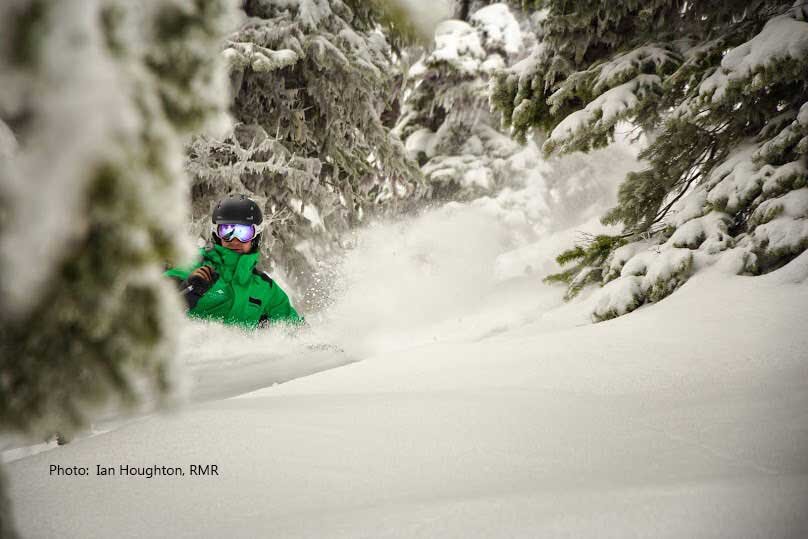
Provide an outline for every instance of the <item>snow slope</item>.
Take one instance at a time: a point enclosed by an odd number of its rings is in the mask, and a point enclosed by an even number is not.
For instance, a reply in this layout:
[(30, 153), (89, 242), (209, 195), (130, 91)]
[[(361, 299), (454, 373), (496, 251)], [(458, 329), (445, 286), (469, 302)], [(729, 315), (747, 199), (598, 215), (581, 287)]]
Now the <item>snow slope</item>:
[[(25, 537), (223, 537), (396, 537), (425, 536), (478, 537), (531, 536), (796, 537), (808, 535), (808, 336), (804, 330), (808, 319), (808, 255), (766, 278), (728, 277), (713, 269), (695, 276), (682, 290), (660, 303), (606, 323), (579, 326), (558, 307), (536, 314), (529, 322), (490, 334), (415, 346), (237, 398), (196, 405), (174, 414), (147, 418), (112, 432), (12, 463), (8, 468), (18, 523)], [(214, 478), (49, 478), (49, 464), (66, 465), (218, 464), (221, 474)]]
[[(756, 278), (727, 275), (719, 264), (696, 275), (672, 296), (612, 321), (592, 325), (587, 315), (598, 295), (585, 293), (568, 305), (560, 301), (563, 292), (522, 271), (525, 260), (540, 256), (549, 236), (525, 259), (509, 225), (482, 208), (455, 206), (367, 230), (343, 265), (345, 291), (328, 311), (311, 319), (314, 328), (296, 340), (279, 333), (240, 335), (229, 329), (190, 325), (182, 336), (192, 404), (178, 411), (135, 419), (113, 430), (9, 463), (6, 468), (18, 526), (23, 537), (539, 537), (808, 537), (808, 303), (808, 253), (775, 273)], [(50, 477), (51, 464), (77, 467), (218, 464), (217, 477)], [(253, 389), (356, 359), (364, 360), (249, 393)], [(344, 353), (318, 350), (306, 357), (306, 343), (335, 343)], [(239, 356), (226, 353), (239, 343)]]

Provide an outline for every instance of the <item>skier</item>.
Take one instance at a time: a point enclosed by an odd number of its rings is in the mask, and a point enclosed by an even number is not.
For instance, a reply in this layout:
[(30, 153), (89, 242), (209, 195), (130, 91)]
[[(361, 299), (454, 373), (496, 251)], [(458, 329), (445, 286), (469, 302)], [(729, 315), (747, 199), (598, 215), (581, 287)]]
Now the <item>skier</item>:
[(194, 265), (169, 269), (164, 274), (177, 281), (188, 308), (188, 315), (195, 318), (218, 320), (227, 324), (238, 325), (249, 328), (263, 327), (270, 323), (283, 322), (300, 325), (303, 321), (291, 304), (286, 293), (264, 272), (256, 268), (259, 256), (259, 248), (264, 225), (261, 211), (255, 202), (244, 195), (231, 195), (217, 203), (212, 215), (212, 244), (201, 250), (201, 260)]

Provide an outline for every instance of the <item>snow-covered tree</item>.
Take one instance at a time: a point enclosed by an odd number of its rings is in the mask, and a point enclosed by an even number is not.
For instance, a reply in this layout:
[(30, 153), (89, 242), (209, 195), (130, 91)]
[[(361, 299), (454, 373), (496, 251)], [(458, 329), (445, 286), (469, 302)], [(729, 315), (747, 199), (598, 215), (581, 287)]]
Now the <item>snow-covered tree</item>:
[(0, 429), (38, 434), (67, 433), (87, 421), (89, 405), (135, 402), (143, 392), (162, 395), (169, 386), (174, 315), (180, 312), (175, 289), (161, 277), (164, 260), (181, 258), (191, 252), (182, 232), (187, 218), (187, 177), (183, 169), (185, 137), (225, 115), (227, 77), (218, 53), (232, 16), (228, 0), (153, 0), (135, 3), (118, 0), (13, 0), (0, 4), (0, 254)]
[(501, 131), (499, 119), (490, 112), (488, 87), (491, 74), (509, 64), (522, 50), (522, 34), (518, 20), (505, 3), (495, 3), (468, 14), (468, 21), (450, 20), (442, 22), (436, 29), (433, 46), (409, 68), (401, 117), (395, 129), (402, 139), (410, 155), (417, 160), (427, 181), (429, 197), (437, 199), (472, 199), (490, 193), (503, 184), (504, 180), (513, 176), (512, 164), (508, 159), (520, 149)]
[(508, 0), (504, 2), (499, 2), (495, 0), (452, 0), (451, 5), (453, 18), (464, 21), (468, 21), (469, 17), (477, 11), (489, 5), (497, 3), (505, 4), (514, 9), (520, 9), (523, 3), (522, 0)]
[(603, 147), (611, 141), (617, 125), (628, 123), (651, 140), (640, 156), (647, 168), (627, 176), (620, 189), (617, 206), (604, 216), (603, 222), (625, 226), (621, 236), (602, 236), (562, 254), (558, 260), (570, 269), (551, 278), (569, 283), (569, 296), (589, 283), (605, 284), (593, 317), (602, 321), (669, 295), (695, 271), (720, 259), (734, 272), (756, 274), (781, 267), (808, 247), (808, 41), (808, 10), (804, 2), (762, 1), (685, 2), (678, 0), (587, 2), (580, 0), (545, 0), (533, 3), (541, 23), (538, 45), (527, 59), (498, 73), (491, 99), (516, 137), (523, 140), (532, 129), (547, 136), (542, 149), (549, 155)]
[(305, 287), (322, 259), (338, 245), (341, 233), (360, 222), (376, 205), (412, 195), (418, 183), (418, 170), (406, 155), (400, 141), (382, 121), (385, 112), (397, 96), (393, 90), (395, 72), (390, 45), (380, 24), (390, 22), (389, 13), (375, 11), (372, 4), (334, 0), (248, 0), (244, 3), (241, 27), (227, 39), (224, 55), (229, 63), (233, 94), (232, 113), (238, 124), (230, 135), (222, 139), (197, 139), (190, 147), (189, 168), (193, 176), (193, 203), (198, 232), (207, 237), (211, 204), (228, 192), (247, 192), (259, 203), (273, 224), (262, 247), (298, 287)]

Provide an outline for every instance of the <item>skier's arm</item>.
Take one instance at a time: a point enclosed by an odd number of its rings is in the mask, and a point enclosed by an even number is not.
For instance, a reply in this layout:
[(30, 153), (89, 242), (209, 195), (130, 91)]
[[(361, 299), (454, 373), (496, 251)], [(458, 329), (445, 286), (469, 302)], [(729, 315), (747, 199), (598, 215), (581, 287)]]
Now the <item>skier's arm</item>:
[(201, 298), (210, 288), (219, 276), (213, 269), (208, 266), (201, 266), (186, 276), (182, 270), (176, 269), (170, 270), (164, 273), (176, 281), (182, 296), (186, 303), (188, 310), (193, 309)]
[(272, 291), (261, 318), (259, 324), (264, 327), (267, 323), (280, 322), (284, 322), (296, 325), (305, 325), (305, 320), (297, 312), (291, 304), (287, 295), (276, 283), (272, 282)]

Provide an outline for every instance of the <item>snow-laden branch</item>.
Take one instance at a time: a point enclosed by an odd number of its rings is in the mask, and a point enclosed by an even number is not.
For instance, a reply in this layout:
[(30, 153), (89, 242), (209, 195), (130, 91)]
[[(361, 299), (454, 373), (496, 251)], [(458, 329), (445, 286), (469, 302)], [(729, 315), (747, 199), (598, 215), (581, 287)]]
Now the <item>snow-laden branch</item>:
[(750, 40), (728, 51), (722, 60), (719, 68), (701, 83), (699, 90), (700, 96), (709, 97), (715, 102), (722, 101), (731, 88), (749, 84), (750, 79), (753, 87), (764, 85), (767, 79), (776, 78), (788, 73), (782, 71), (785, 63), (797, 63), (805, 66), (808, 61), (808, 23), (794, 19), (789, 13), (774, 18), (767, 22), (762, 31)]
[(588, 140), (595, 136), (610, 133), (619, 121), (629, 119), (643, 103), (643, 100), (661, 90), (662, 79), (656, 75), (640, 75), (632, 80), (609, 90), (599, 96), (582, 109), (566, 116), (551, 133), (543, 148), (548, 153), (558, 150), (563, 153), (577, 149), (581, 146), (588, 147)]

